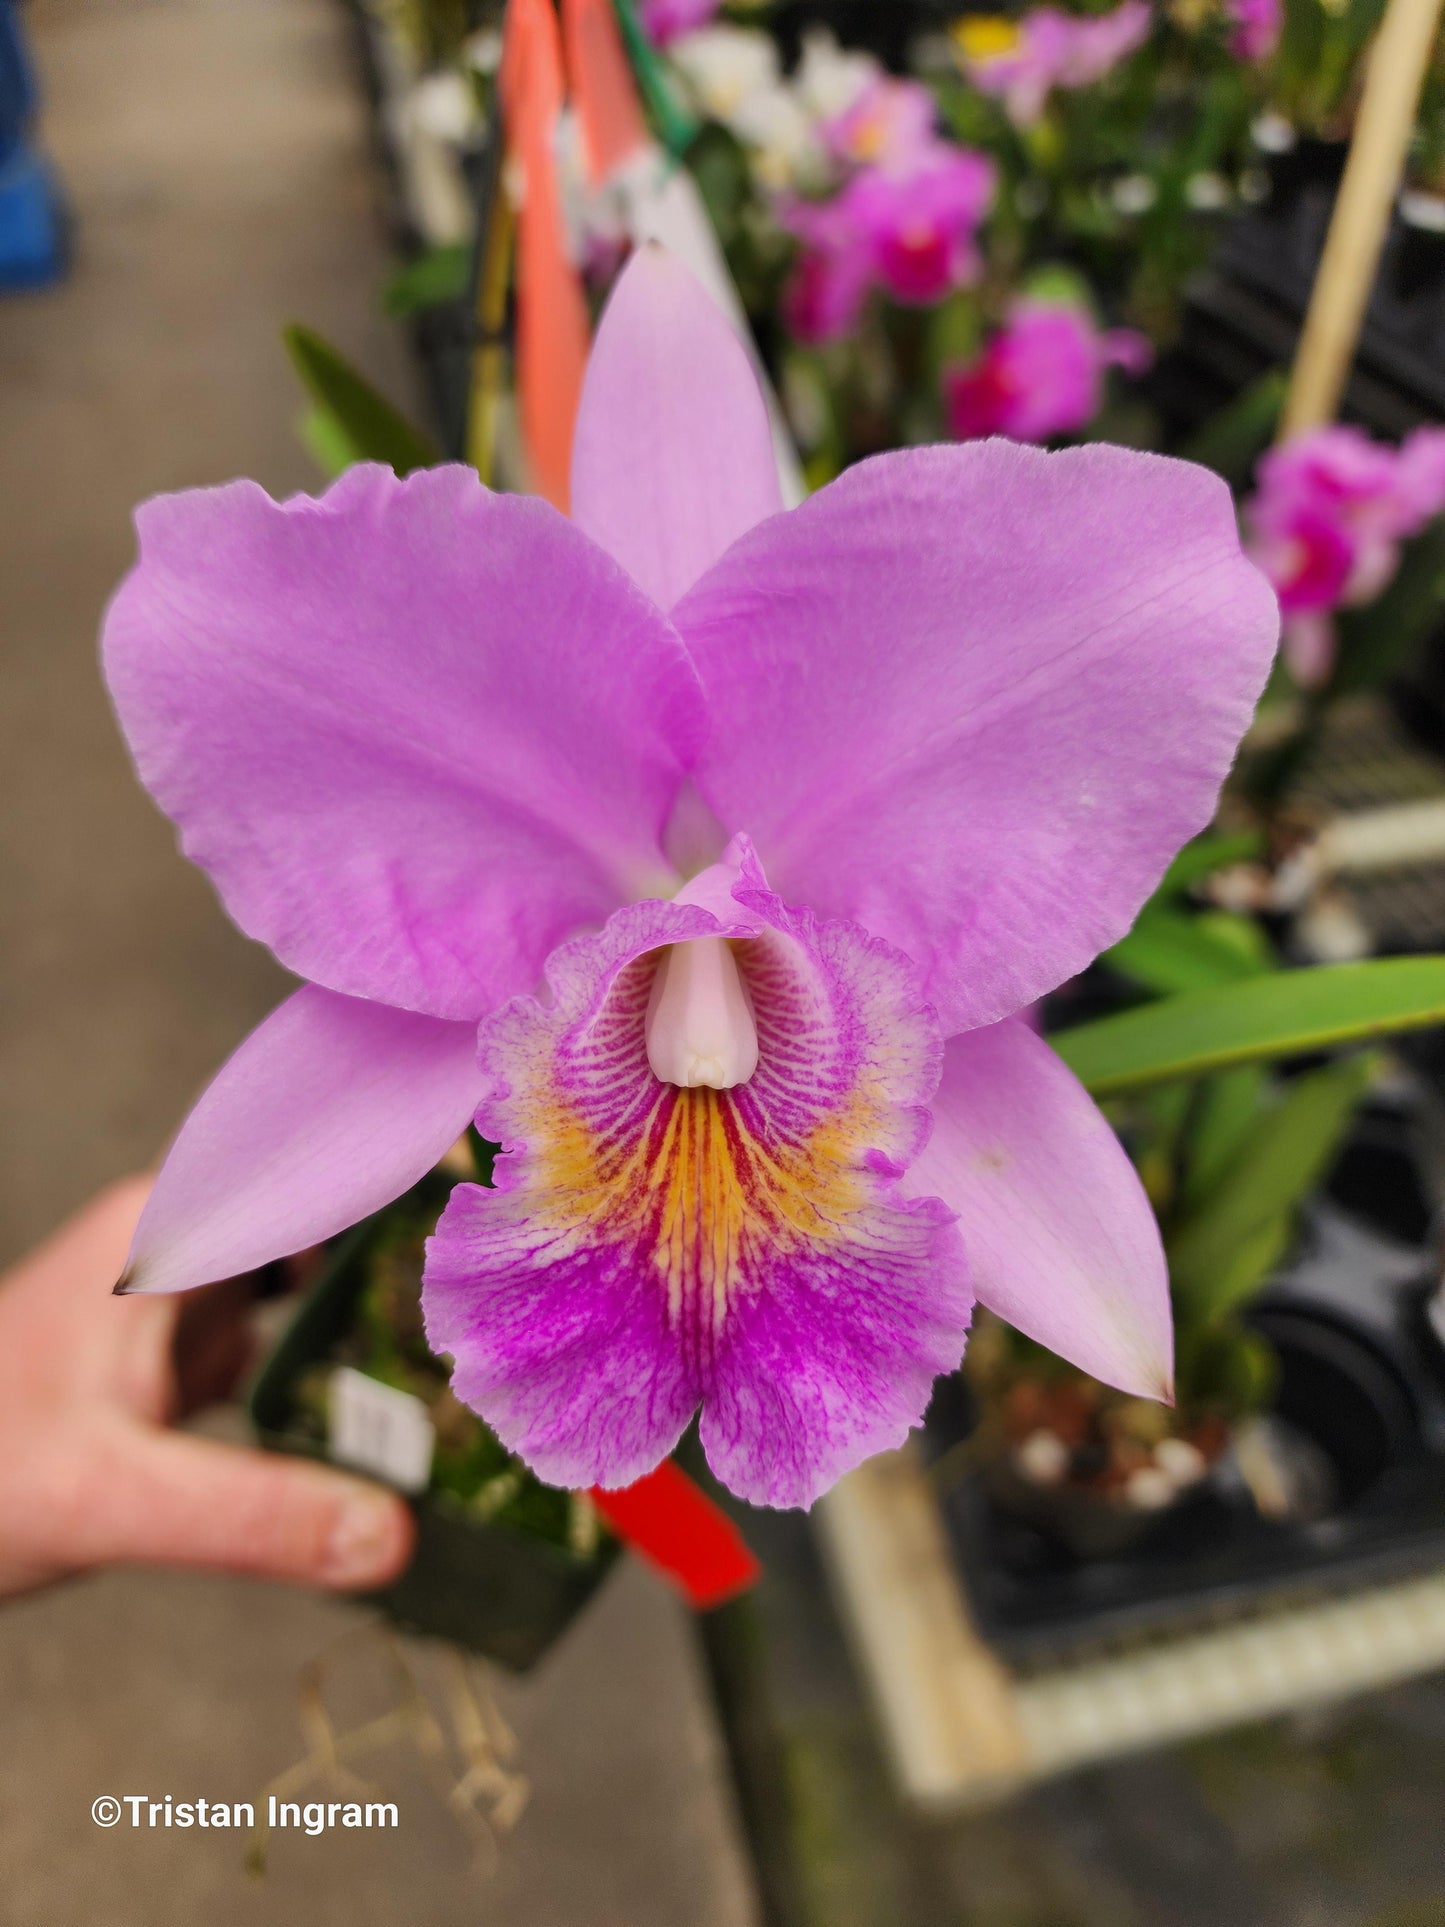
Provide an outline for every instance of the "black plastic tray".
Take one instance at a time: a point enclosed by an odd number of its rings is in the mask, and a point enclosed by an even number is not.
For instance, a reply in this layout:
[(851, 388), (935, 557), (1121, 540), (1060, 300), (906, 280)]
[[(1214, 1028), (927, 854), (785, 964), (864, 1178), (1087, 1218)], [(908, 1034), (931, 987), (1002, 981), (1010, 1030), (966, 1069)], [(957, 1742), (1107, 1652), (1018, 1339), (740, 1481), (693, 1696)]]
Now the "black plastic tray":
[[(1074, 1650), (1244, 1614), (1299, 1595), (1355, 1588), (1445, 1564), (1445, 1353), (1425, 1314), (1434, 1281), (1423, 1245), (1392, 1237), (1357, 1214), (1324, 1199), (1313, 1209), (1295, 1259), (1251, 1314), (1281, 1354), (1282, 1376), (1276, 1409), (1324, 1446), (1340, 1482), (1341, 1502), (1328, 1517), (1307, 1526), (1273, 1523), (1259, 1516), (1245, 1492), (1216, 1480), (1162, 1516), (1128, 1550), (1111, 1557), (1084, 1561), (997, 1505), (981, 1473), (973, 1472), (939, 1495), (950, 1542), (981, 1630), (1016, 1662), (1054, 1661)], [(1420, 1185), (1402, 1186), (1399, 1139), (1368, 1117), (1360, 1141), (1341, 1162), (1339, 1188), (1348, 1194), (1353, 1177), (1373, 1191), (1385, 1177), (1402, 1226), (1419, 1227), (1424, 1200)], [(925, 1451), (936, 1457), (969, 1435), (973, 1416), (966, 1387), (954, 1378), (940, 1382), (924, 1428)]]

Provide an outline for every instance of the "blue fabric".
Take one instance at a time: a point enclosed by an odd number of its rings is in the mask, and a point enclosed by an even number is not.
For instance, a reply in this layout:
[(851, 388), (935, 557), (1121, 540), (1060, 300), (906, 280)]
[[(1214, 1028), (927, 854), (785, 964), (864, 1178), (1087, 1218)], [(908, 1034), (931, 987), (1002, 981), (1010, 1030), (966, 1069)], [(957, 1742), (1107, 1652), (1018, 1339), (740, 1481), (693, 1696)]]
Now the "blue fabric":
[(44, 286), (59, 278), (63, 270), (63, 239), (59, 203), (51, 177), (42, 159), (23, 147), (0, 165), (0, 290)]
[(17, 148), (36, 109), (37, 97), (33, 71), (27, 55), (18, 13), (13, 0), (0, 0), (0, 159), (6, 158)]

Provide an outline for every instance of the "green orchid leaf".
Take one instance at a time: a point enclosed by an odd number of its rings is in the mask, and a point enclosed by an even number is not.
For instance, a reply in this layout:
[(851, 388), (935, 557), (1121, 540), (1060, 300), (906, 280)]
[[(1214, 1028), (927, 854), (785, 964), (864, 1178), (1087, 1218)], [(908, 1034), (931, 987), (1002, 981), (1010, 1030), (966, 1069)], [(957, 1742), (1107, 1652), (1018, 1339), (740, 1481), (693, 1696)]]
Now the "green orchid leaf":
[[(1188, 1208), (1202, 1202), (1226, 1169), (1258, 1115), (1266, 1091), (1266, 1074), (1259, 1065), (1245, 1065), (1203, 1081), (1194, 1091), (1195, 1103), (1188, 1131), (1186, 1169), (1180, 1195)], [(1190, 1087), (1166, 1086), (1168, 1090)]]
[(314, 405), (305, 411), (298, 425), (300, 439), (317, 466), (329, 480), (334, 480), (357, 460), (351, 441), (330, 413)]
[(1240, 1237), (1232, 1248), (1220, 1251), (1206, 1277), (1176, 1277), (1171, 1268), (1171, 1284), (1177, 1328), (1186, 1330), (1209, 1325), (1246, 1305), (1264, 1286), (1286, 1256), (1294, 1233), (1295, 1218), (1292, 1212), (1282, 1212)]
[(466, 243), (429, 249), (409, 262), (394, 274), (384, 289), (382, 300), (383, 311), (389, 316), (403, 318), (428, 308), (461, 298), (468, 292), (472, 250)]
[(1182, 893), (1193, 885), (1222, 868), (1259, 858), (1265, 852), (1265, 839), (1260, 831), (1244, 831), (1232, 833), (1207, 832), (1184, 846), (1170, 864), (1151, 901), (1155, 903)]
[(1176, 1375), (1177, 1394), (1180, 1405), (1210, 1405), (1238, 1418), (1264, 1409), (1272, 1399), (1278, 1380), (1278, 1359), (1264, 1335), (1228, 1320), (1193, 1331), (1180, 1331)]
[(436, 464), (441, 458), (436, 448), (331, 345), (309, 328), (293, 324), (284, 331), (285, 346), (314, 406), (327, 422), (324, 443), (314, 426), (308, 429), (308, 441), (316, 453), (323, 446), (328, 463), (349, 448), (349, 462), (374, 461), (389, 465), (399, 476)]
[(1256, 923), (1224, 912), (1193, 915), (1153, 902), (1147, 904), (1127, 936), (1103, 954), (1103, 961), (1147, 990), (1165, 995), (1242, 981), (1273, 967), (1268, 943)]
[(1238, 491), (1248, 488), (1255, 463), (1272, 441), (1288, 385), (1285, 371), (1272, 368), (1209, 421), (1179, 452), (1184, 458), (1212, 468)]
[(642, 26), (632, 0), (614, 0), (614, 7), (630, 64), (654, 129), (662, 143), (675, 159), (682, 159), (699, 130), (699, 123), (682, 104), (673, 80)]
[(1426, 955), (1274, 972), (1241, 982), (1182, 993), (1054, 1034), (1049, 1042), (1097, 1098), (1181, 1079), (1195, 1079), (1244, 1064), (1267, 1062), (1445, 1023), (1445, 955)]
[(1179, 1311), (1205, 1323), (1236, 1308), (1255, 1292), (1285, 1252), (1297, 1208), (1329, 1168), (1377, 1066), (1373, 1056), (1362, 1054), (1340, 1060), (1295, 1079), (1278, 1102), (1261, 1110), (1237, 1146), (1236, 1153), (1201, 1204), (1170, 1232), (1166, 1241), (1172, 1288)]

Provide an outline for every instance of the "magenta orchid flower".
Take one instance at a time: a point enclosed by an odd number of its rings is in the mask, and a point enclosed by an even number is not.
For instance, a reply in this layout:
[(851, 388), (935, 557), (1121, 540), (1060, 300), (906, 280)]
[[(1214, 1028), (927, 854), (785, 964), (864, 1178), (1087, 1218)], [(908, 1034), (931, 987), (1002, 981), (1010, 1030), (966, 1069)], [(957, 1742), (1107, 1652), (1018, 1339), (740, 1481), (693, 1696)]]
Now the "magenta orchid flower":
[(576, 434), (571, 522), (540, 500), (491, 493), (468, 468), (351, 470), (322, 497), (275, 503), (250, 482), (156, 499), (139, 511), (140, 555), (104, 622), (105, 670), (140, 773), (238, 923), (308, 981), (238, 1049), (180, 1129), (136, 1234), (125, 1289), (184, 1290), (323, 1239), (386, 1203), (425, 1172), (469, 1121), (499, 1146), (494, 1189), (459, 1184), (429, 1245), (424, 1292), (429, 1341), (454, 1360), (455, 1390), (547, 1481), (625, 1485), (669, 1453), (696, 1412), (713, 1469), (745, 1499), (796, 1506), (919, 1422), (935, 1375), (957, 1366), (975, 1298), (1112, 1384), (1167, 1397), (1171, 1323), (1160, 1238), (1137, 1177), (1101, 1114), (1019, 1012), (1125, 932), (1177, 846), (1203, 826), (1267, 672), (1277, 630), (1273, 595), (1240, 550), (1228, 490), (1203, 469), (1098, 445), (1053, 456), (1001, 442), (886, 454), (783, 513), (765, 404), (740, 341), (683, 268), (648, 250), (625, 271), (598, 331)]
[(997, 21), (961, 22), (958, 33), (964, 72), (980, 92), (1001, 97), (1010, 118), (1022, 129), (1034, 125), (1041, 117), (1055, 89), (1078, 89), (1098, 82), (1149, 36), (1152, 12), (1147, 0), (1123, 0), (1110, 13), (1094, 16), (1074, 16), (1048, 4), (1031, 9), (1012, 29)]
[(795, 336), (806, 343), (835, 339), (849, 332), (870, 289), (879, 285), (902, 304), (929, 305), (978, 278), (983, 266), (975, 235), (993, 200), (997, 172), (988, 157), (935, 139), (918, 150), (911, 167), (871, 166), (860, 169), (840, 192), (825, 202), (791, 199), (780, 204), (780, 220), (805, 243), (784, 298), (784, 317)]
[(1004, 325), (973, 363), (944, 371), (944, 400), (950, 431), (958, 440), (973, 440), (1000, 433), (1019, 441), (1039, 442), (1085, 427), (1100, 409), (1105, 371), (1114, 365), (1136, 374), (1148, 367), (1153, 352), (1146, 336), (1127, 329), (1099, 331), (1086, 310), (1069, 302), (1025, 299), (1014, 304)]
[(1275, 586), (1284, 618), (1284, 651), (1296, 680), (1306, 687), (1317, 687), (1329, 678), (1335, 657), (1334, 609), (1371, 602), (1387, 585), (1399, 564), (1399, 544), (1445, 509), (1445, 429), (1422, 428), (1409, 435), (1397, 451), (1351, 426), (1331, 426), (1306, 432), (1268, 453), (1259, 464), (1257, 491), (1244, 512), (1251, 534), (1250, 553)]
[(1261, 62), (1272, 54), (1278, 42), (1283, 24), (1283, 0), (1228, 0), (1227, 13), (1230, 22), (1229, 51), (1237, 59), (1253, 63)]
[(934, 135), (936, 108), (933, 94), (920, 82), (897, 78), (880, 70), (843, 111), (819, 121), (818, 133), (828, 151), (841, 161), (856, 166), (878, 166), (893, 172), (909, 172), (937, 144)]
[(666, 46), (675, 40), (710, 23), (720, 10), (722, 0), (640, 0), (639, 17), (645, 33), (655, 46)]

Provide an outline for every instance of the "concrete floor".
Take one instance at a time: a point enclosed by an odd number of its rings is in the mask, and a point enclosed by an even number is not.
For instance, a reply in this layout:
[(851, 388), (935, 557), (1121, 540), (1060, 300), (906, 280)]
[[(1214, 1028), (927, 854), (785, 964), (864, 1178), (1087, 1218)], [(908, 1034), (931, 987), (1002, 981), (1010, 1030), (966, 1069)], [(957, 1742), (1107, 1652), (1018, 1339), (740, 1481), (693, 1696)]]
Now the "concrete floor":
[[(252, 474), (277, 494), (314, 484), (292, 431), (299, 404), (276, 338), (284, 321), (302, 318), (334, 338), (399, 398), (412, 386), (401, 344), (375, 314), (386, 254), (373, 217), (374, 183), (341, 9), (329, 0), (39, 0), (28, 8), (48, 98), (45, 131), (78, 217), (74, 274), (56, 293), (0, 302), (0, 758), (5, 806), (0, 814), (0, 1258), (14, 1255), (104, 1180), (153, 1158), (208, 1072), (285, 988), (276, 965), (233, 933), (131, 777), (93, 665), (97, 616), (131, 555), (130, 506), (152, 491)], [(535, 1797), (490, 1883), (480, 1885), (466, 1845), (429, 1784), (398, 1758), (402, 1825), (396, 1834), (282, 1840), (265, 1884), (247, 1882), (236, 1835), (101, 1832), (88, 1815), (98, 1794), (246, 1799), (300, 1755), (297, 1673), (318, 1651), (362, 1622), (353, 1608), (270, 1587), (198, 1577), (116, 1573), (0, 1609), (0, 1927), (269, 1923), (502, 1921), (524, 1927), (747, 1927), (755, 1912), (689, 1625), (667, 1592), (629, 1568), (534, 1681), (504, 1691)]]

